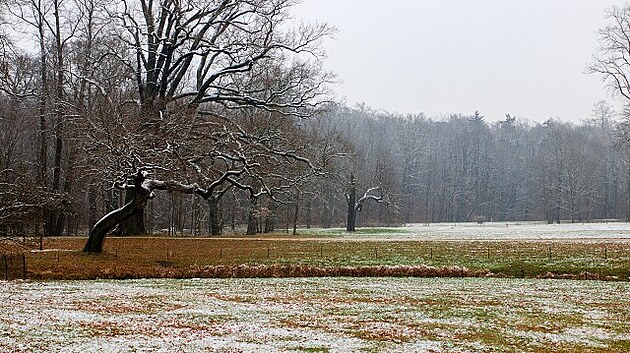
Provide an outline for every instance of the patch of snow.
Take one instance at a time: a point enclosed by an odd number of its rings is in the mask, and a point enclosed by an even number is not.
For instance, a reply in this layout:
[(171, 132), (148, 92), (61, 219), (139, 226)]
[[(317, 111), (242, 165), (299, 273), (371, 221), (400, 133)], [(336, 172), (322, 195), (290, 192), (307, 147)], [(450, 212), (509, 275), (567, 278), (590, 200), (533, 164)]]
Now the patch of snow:
[[(309, 349), (326, 349), (331, 352), (355, 352), (369, 350), (386, 352), (501, 351), (505, 348), (480, 340), (479, 332), (490, 332), (512, 343), (527, 339), (533, 348), (552, 344), (606, 348), (610, 342), (629, 338), (621, 329), (628, 326), (628, 310), (618, 315), (619, 308), (630, 308), (630, 283), (472, 278), (457, 279), (429, 278), (290, 278), (286, 279), (202, 279), (182, 280), (154, 279), (122, 281), (0, 282), (0, 351), (21, 352), (181, 352), (297, 352)], [(617, 317), (616, 325), (610, 325), (609, 317)]]

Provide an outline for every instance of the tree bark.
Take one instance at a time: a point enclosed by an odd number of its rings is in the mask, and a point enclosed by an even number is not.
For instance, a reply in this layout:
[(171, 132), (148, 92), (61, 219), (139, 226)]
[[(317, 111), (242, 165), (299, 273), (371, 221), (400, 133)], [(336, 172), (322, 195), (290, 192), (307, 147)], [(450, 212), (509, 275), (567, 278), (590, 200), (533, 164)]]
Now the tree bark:
[(138, 210), (143, 210), (151, 196), (152, 187), (143, 188), (143, 184), (146, 179), (146, 175), (139, 171), (135, 176), (133, 182), (134, 197), (129, 199), (123, 206), (109, 213), (96, 223), (90, 231), (89, 237), (83, 251), (87, 253), (101, 253), (106, 235), (118, 225), (139, 213)]
[(139, 210), (143, 209), (150, 196), (150, 192), (145, 189), (135, 193), (135, 197), (128, 202), (122, 207), (111, 212), (104, 217), (91, 229), (88, 240), (82, 252), (91, 253), (101, 253), (103, 249), (103, 245), (106, 235), (120, 223), (132, 217), (137, 214)]
[(277, 210), (275, 206), (276, 205), (272, 203), (269, 207), (269, 214), (265, 216), (265, 219), (263, 232), (266, 234), (275, 231), (276, 216), (276, 212)]
[[(120, 224), (118, 235), (127, 236), (131, 236), (145, 234), (146, 230), (144, 216), (145, 207), (143, 205), (135, 211), (133, 215)], [(136, 198), (136, 190), (126, 190), (125, 195), (125, 203), (129, 203)]]
[[(63, 118), (64, 120), (62, 107), (64, 76), (64, 62), (61, 33), (59, 6), (59, 0), (53, 0), (55, 23), (55, 47), (57, 60), (56, 67), (55, 100), (55, 119), (54, 128), (55, 142), (52, 189), (55, 191), (61, 191), (61, 166), (63, 150)], [(65, 223), (65, 215), (59, 211), (50, 213), (48, 218), (47, 227), (47, 233), (52, 236), (62, 236)]]
[(257, 222), (257, 217), (255, 213), (256, 205), (254, 201), (252, 201), (248, 212), (247, 224), (247, 228), (246, 235), (255, 235), (257, 231), (258, 227)]
[(312, 199), (309, 198), (306, 204), (306, 228), (309, 229), (311, 228), (312, 222)]
[(269, 215), (271, 216), (265, 217), (265, 222), (263, 231), (265, 234), (273, 232), (275, 229), (275, 215)]
[(294, 204), (293, 226), (293, 233), (291, 234), (296, 235), (297, 233), (297, 225), (299, 214), (299, 203), (296, 201)]
[(96, 224), (97, 220), (96, 216), (97, 210), (97, 201), (96, 203), (97, 192), (96, 188), (94, 184), (90, 183), (88, 187), (87, 195), (88, 209), (88, 229), (92, 229), (95, 224)]
[(207, 198), (208, 207), (209, 227), (210, 235), (220, 235), (222, 232), (222, 228), (219, 209), (219, 199), (212, 196)]
[(347, 195), (347, 226), (346, 230), (349, 232), (355, 232), (356, 212), (357, 212), (356, 205), (356, 185), (354, 184), (354, 180), (351, 181), (350, 189)]

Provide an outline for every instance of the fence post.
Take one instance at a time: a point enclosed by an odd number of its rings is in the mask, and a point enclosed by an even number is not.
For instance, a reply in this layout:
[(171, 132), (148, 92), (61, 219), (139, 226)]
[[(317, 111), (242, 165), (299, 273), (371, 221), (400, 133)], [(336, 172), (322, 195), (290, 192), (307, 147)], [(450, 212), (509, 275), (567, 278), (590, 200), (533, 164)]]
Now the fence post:
[(3, 255), (3, 259), (5, 270), (5, 280), (9, 280), (9, 273), (7, 255), (5, 254)]
[(23, 279), (27, 279), (27, 273), (26, 258), (25, 254), (22, 254), (22, 263), (23, 275)]

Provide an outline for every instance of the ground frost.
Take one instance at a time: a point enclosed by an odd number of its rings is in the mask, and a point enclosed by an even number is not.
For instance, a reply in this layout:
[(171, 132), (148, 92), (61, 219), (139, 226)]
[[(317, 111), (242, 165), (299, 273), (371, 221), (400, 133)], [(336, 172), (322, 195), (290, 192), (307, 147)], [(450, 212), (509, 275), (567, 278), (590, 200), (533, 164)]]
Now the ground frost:
[(367, 278), (252, 279), (160, 280), (57, 282), (0, 282), (0, 333), (0, 352), (183, 352), (496, 352), (551, 352), (555, 351), (588, 352), (620, 352), (629, 348), (630, 284), (589, 281), (480, 279)]

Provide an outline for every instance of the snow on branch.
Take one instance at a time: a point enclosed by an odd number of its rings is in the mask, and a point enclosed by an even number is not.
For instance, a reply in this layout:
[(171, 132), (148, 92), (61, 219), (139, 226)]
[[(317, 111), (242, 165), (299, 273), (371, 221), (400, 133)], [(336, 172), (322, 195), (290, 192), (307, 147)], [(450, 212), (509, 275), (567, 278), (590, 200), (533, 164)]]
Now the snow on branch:
[(378, 203), (383, 203), (384, 201), (382, 194), (382, 192), (378, 195), (373, 194), (374, 192), (382, 190), (379, 188), (381, 187), (371, 187), (365, 192), (363, 196), (356, 201), (355, 206), (355, 210), (357, 211), (361, 211), (361, 210), (365, 201), (370, 200), (374, 201)]

